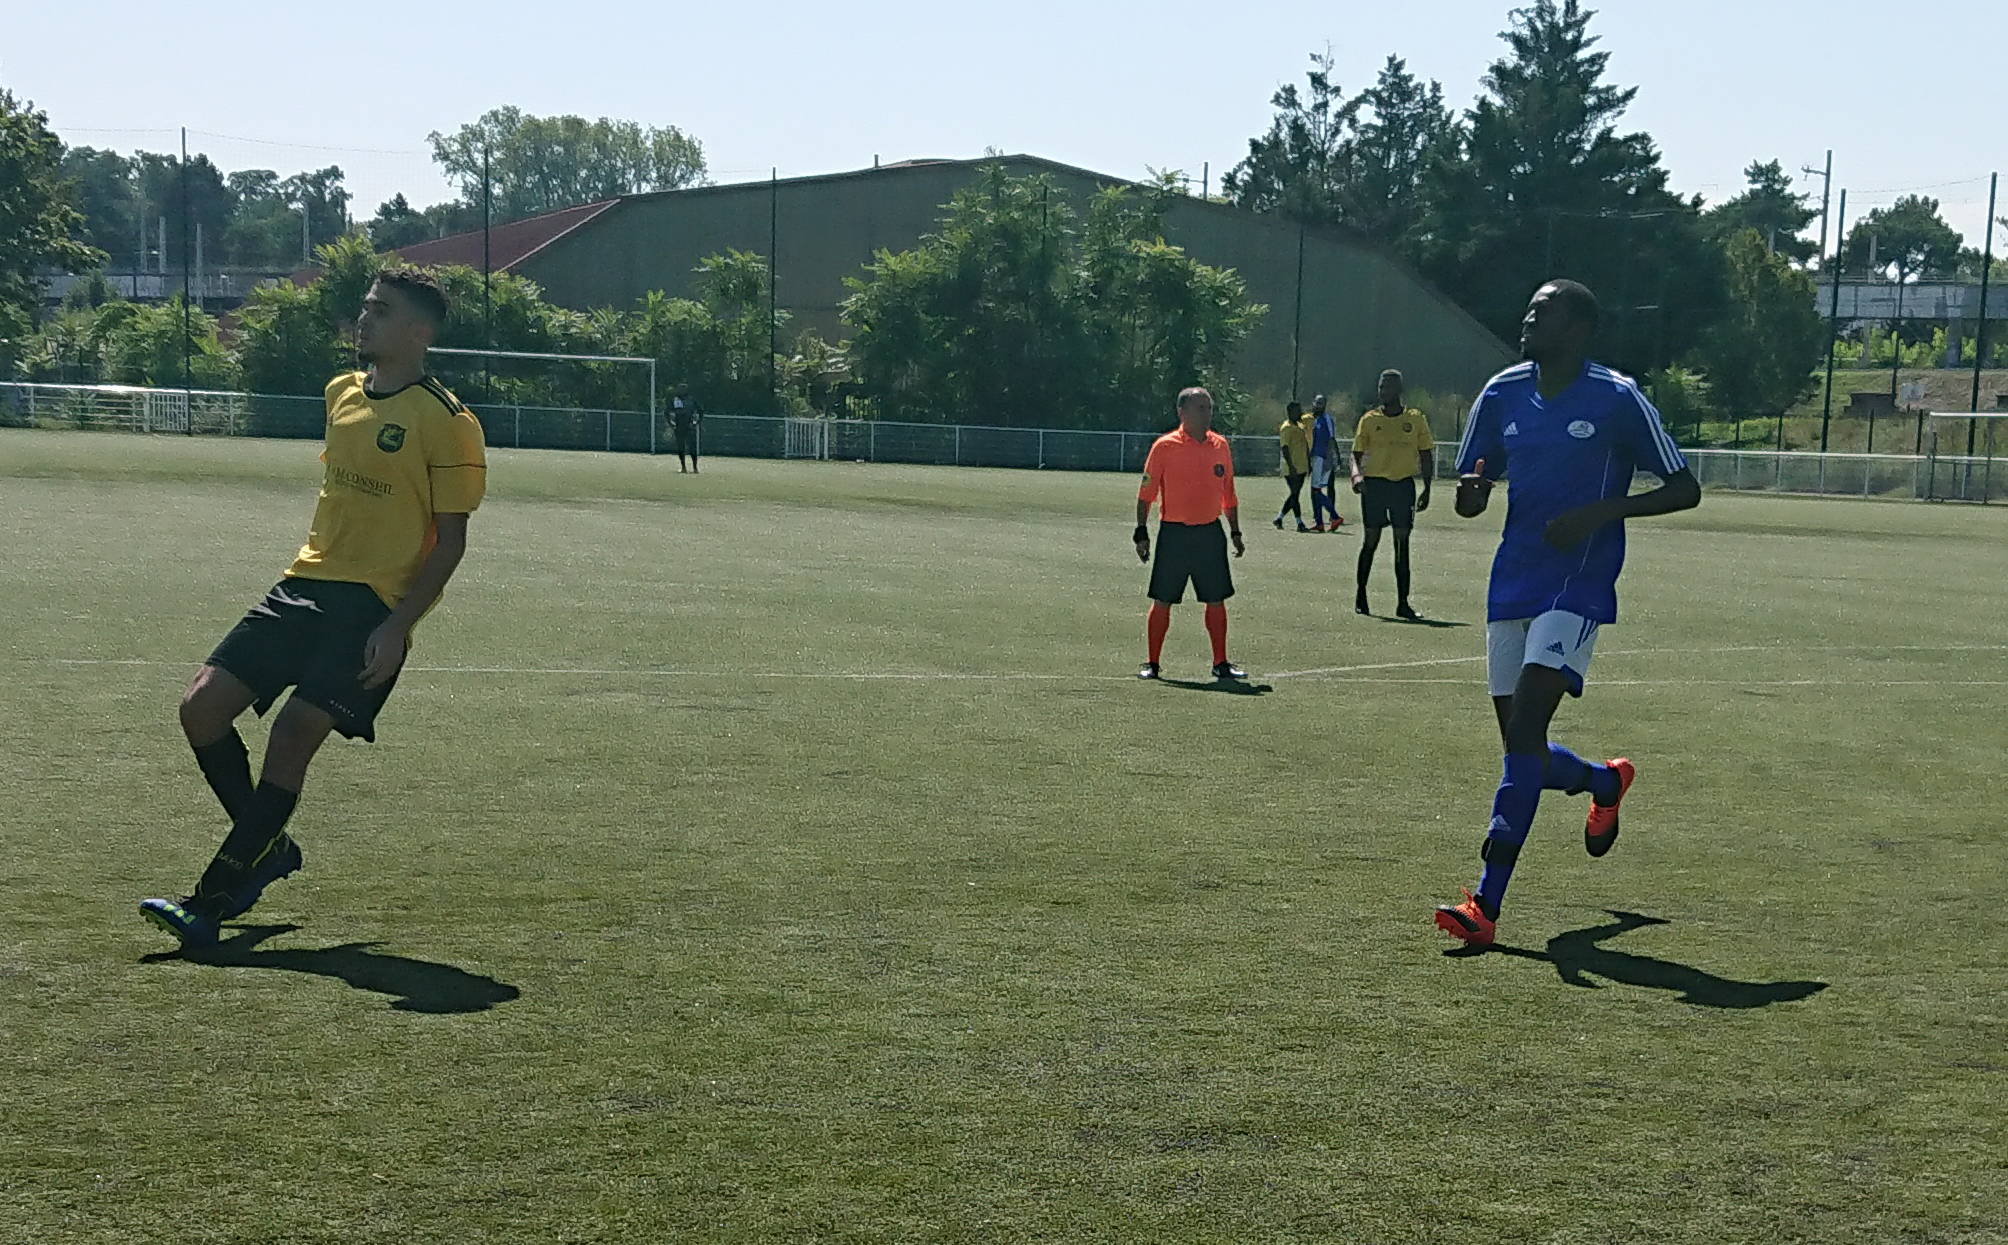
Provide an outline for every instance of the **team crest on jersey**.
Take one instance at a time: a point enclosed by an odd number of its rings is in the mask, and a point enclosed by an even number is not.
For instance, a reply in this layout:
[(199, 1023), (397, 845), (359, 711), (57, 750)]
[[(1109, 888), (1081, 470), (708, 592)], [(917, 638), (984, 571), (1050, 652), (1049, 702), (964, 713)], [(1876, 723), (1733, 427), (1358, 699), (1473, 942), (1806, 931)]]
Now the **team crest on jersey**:
[(375, 441), (379, 449), (387, 453), (394, 453), (400, 450), (405, 440), (406, 432), (405, 428), (399, 425), (387, 423), (380, 428)]
[(1412, 431), (1412, 424), (1408, 422), (1404, 422), (1402, 425), (1402, 430), (1404, 433), (1408, 433)]
[(1224, 478), (1225, 470), (1224, 464), (1216, 463), (1213, 467), (1213, 474), (1218, 478)]
[(1594, 436), (1597, 430), (1594, 424), (1585, 420), (1578, 420), (1570, 423), (1567, 427), (1568, 434), (1575, 439), (1588, 439)]

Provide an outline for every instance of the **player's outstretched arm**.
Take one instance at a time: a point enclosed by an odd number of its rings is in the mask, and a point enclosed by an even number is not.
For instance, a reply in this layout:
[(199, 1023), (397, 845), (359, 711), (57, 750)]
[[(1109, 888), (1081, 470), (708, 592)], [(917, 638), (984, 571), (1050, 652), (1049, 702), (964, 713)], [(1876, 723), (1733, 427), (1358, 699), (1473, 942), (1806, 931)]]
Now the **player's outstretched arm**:
[(1665, 476), (1660, 487), (1644, 493), (1594, 502), (1567, 512), (1550, 522), (1544, 532), (1544, 540), (1552, 547), (1563, 550), (1574, 548), (1607, 523), (1618, 520), (1657, 516), (1694, 508), (1701, 501), (1701, 489), (1691, 470), (1684, 469)]
[(1135, 548), (1140, 561), (1149, 562), (1150, 542), (1148, 531), (1148, 520), (1152, 502), (1140, 499), (1137, 501), (1136, 526), (1134, 533)]
[(387, 618), (371, 633), (365, 644), (362, 682), (365, 688), (376, 688), (395, 674), (403, 662), (411, 628), (439, 598), (466, 551), (468, 514), (443, 513), (434, 515), (436, 538), (434, 547), (424, 560), (409, 590)]

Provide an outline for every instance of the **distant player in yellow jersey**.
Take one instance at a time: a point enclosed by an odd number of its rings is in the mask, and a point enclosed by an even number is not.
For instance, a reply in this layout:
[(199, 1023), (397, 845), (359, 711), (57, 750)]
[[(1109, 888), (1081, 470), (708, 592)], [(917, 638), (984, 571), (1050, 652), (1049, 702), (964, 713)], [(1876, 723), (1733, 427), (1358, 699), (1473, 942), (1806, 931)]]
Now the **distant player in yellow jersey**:
[[(224, 637), (182, 696), (179, 718), (200, 767), (233, 825), (189, 897), (143, 900), (141, 913), (192, 948), (216, 943), (220, 923), (248, 911), (269, 884), (301, 868), (301, 849), (284, 831), (314, 755), (331, 732), (373, 741), (375, 718), (396, 683), (413, 626), (438, 599), (466, 550), (468, 519), (485, 494), (485, 451), (480, 423), (444, 386), (424, 373), (426, 353), (446, 317), (446, 300), (436, 280), (417, 270), (387, 270), (367, 292), (357, 327), (358, 358), (369, 370), (339, 375), (326, 386), (325, 474), (308, 539), (282, 580)], [(253, 785), (247, 750), (233, 723), (248, 708), (264, 714), (288, 686), (294, 690), (272, 723), (259, 781)]]
[(1396, 616), (1409, 621), (1420, 618), (1410, 603), (1410, 539), (1415, 513), (1427, 509), (1434, 470), (1433, 443), (1424, 413), (1404, 405), (1402, 373), (1390, 368), (1379, 377), (1378, 405), (1364, 414), (1357, 425), (1351, 456), (1352, 492), (1361, 496), (1365, 529), (1356, 569), (1356, 613), (1369, 615), (1367, 587), (1382, 529), (1393, 528), (1394, 565), (1398, 596)]

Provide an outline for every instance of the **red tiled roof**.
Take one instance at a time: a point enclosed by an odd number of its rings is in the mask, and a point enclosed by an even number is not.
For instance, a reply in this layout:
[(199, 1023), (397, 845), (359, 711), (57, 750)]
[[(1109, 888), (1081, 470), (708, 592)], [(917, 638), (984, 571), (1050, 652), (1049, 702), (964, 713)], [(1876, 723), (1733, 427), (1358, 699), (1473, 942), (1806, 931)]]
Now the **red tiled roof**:
[[(489, 261), (492, 271), (505, 272), (559, 238), (580, 227), (620, 202), (616, 198), (561, 209), (489, 228)], [(482, 232), (478, 229), (399, 248), (394, 253), (401, 259), (417, 266), (462, 265), (479, 269), (482, 265)]]

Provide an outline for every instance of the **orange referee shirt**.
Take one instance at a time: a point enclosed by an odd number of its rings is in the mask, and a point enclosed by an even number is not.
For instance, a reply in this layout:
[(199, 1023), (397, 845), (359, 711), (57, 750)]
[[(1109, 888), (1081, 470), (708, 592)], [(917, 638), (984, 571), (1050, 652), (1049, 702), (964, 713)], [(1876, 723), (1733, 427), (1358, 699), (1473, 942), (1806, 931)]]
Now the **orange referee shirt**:
[(1218, 521), (1224, 509), (1237, 507), (1230, 445), (1224, 437), (1210, 430), (1202, 441), (1188, 437), (1181, 427), (1156, 439), (1147, 455), (1138, 501), (1159, 503), (1162, 520), (1183, 525), (1202, 525)]

